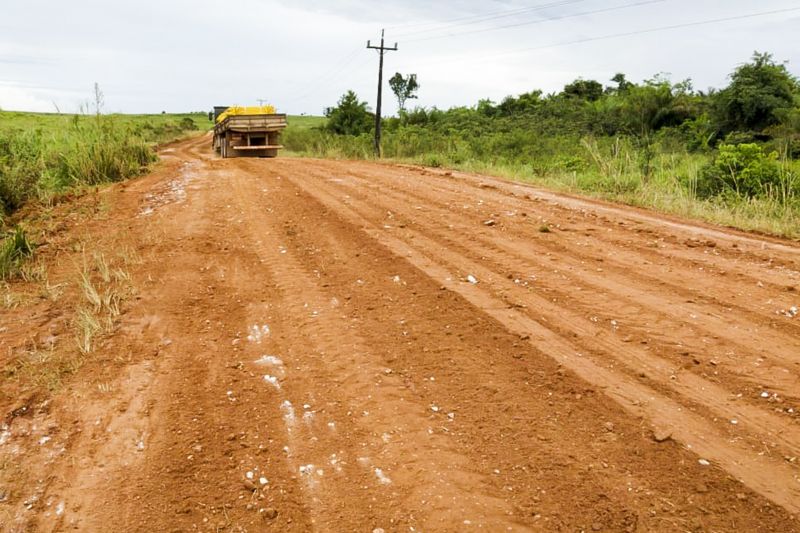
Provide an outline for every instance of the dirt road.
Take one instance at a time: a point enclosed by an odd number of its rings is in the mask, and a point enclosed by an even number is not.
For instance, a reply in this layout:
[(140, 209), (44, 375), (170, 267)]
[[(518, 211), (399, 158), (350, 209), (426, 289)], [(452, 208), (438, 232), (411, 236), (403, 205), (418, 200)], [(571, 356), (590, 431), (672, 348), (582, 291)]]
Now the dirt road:
[[(130, 271), (138, 296), (127, 304), (116, 329), (49, 407), (29, 416), (7, 416), (0, 442), (1, 457), (18, 465), (22, 487), (8, 480), (0, 520), (8, 530), (163, 531), (800, 531), (800, 315), (800, 248), (796, 244), (684, 223), (631, 209), (565, 197), (493, 178), (364, 162), (215, 159), (203, 138), (166, 150), (161, 171), (109, 193), (109, 216), (84, 231), (136, 249), (142, 260)], [(4, 311), (3, 343), (19, 346), (29, 317)]]

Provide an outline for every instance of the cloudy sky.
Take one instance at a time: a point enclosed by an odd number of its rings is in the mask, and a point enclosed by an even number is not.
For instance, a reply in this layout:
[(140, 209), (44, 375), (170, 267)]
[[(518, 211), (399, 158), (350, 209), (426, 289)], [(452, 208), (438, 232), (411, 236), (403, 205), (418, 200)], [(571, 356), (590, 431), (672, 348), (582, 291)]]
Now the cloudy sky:
[[(349, 88), (374, 107), (377, 78), (377, 52), (365, 49), (367, 39), (377, 40), (385, 27), (387, 41), (400, 47), (386, 56), (386, 74), (416, 72), (422, 87), (416, 104), (427, 106), (473, 105), (479, 98), (497, 99), (538, 88), (551, 93), (578, 76), (606, 82), (618, 71), (637, 81), (664, 71), (676, 80), (692, 78), (697, 89), (723, 86), (730, 71), (757, 50), (769, 52), (800, 76), (800, 0), (474, 0), (432, 1), (302, 0), (241, 0), (234, 2), (203, 0), (6, 0), (0, 24), (0, 109), (73, 112), (90, 99), (94, 82), (101, 84), (108, 112), (171, 112), (206, 110), (217, 104), (256, 104), (260, 98), (275, 104), (281, 112), (319, 114)], [(388, 114), (397, 110), (387, 86), (384, 93)]]

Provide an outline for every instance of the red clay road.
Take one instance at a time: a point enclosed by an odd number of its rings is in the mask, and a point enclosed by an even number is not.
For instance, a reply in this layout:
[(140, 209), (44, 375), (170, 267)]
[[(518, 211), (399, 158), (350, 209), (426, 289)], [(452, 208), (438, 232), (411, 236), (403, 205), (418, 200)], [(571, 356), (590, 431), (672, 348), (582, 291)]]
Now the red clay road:
[[(86, 364), (54, 398), (51, 407), (30, 416), (7, 417), (0, 442), (0, 464), (17, 464), (15, 477), (0, 478), (0, 522), (6, 530), (157, 531), (748, 531), (800, 531), (800, 319), (800, 248), (797, 244), (663, 217), (645, 211), (564, 196), (496, 178), (377, 163), (297, 159), (217, 159), (204, 138), (175, 146), (162, 154), (165, 164), (152, 175), (107, 192), (108, 215), (81, 230), (116, 247), (134, 247), (142, 259), (130, 272), (137, 292), (95, 357), (109, 364)], [(11, 352), (28, 333), (30, 315), (5, 309), (0, 337)]]

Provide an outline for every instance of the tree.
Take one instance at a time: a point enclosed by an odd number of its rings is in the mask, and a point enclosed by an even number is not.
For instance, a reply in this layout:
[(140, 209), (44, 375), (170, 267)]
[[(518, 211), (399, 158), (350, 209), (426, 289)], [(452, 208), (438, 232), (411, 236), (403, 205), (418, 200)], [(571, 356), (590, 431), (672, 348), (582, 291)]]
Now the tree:
[(563, 94), (564, 96), (577, 98), (592, 102), (599, 100), (602, 96), (604, 90), (602, 84), (594, 80), (588, 80), (578, 79), (564, 87)]
[(499, 113), (503, 116), (511, 116), (533, 111), (539, 107), (542, 103), (542, 92), (538, 89), (527, 93), (523, 93), (516, 97), (510, 96), (506, 97), (498, 106)]
[(627, 81), (625, 73), (617, 73), (610, 81), (617, 83), (617, 87), (614, 89), (610, 89), (611, 91), (619, 93), (624, 93), (628, 91), (633, 85), (631, 82)]
[(336, 107), (325, 109), (325, 115), (328, 119), (326, 128), (333, 133), (344, 135), (359, 135), (371, 131), (373, 119), (374, 115), (368, 111), (367, 103), (359, 101), (358, 97), (351, 89), (340, 98)]
[(788, 71), (785, 65), (775, 63), (771, 54), (755, 52), (750, 62), (738, 67), (730, 76), (731, 82), (728, 87), (716, 93), (714, 100), (714, 111), (721, 130), (725, 133), (736, 131), (761, 131), (780, 122), (781, 114), (793, 107), (795, 95), (799, 92), (798, 81)]
[(416, 74), (410, 74), (406, 77), (402, 76), (398, 71), (389, 81), (389, 84), (398, 101), (398, 106), (400, 110), (405, 110), (405, 104), (408, 99), (416, 99), (417, 97), (416, 93), (420, 86), (417, 80)]
[(645, 177), (649, 177), (651, 172), (651, 162), (653, 155), (653, 133), (661, 128), (679, 125), (692, 117), (693, 110), (691, 105), (692, 87), (689, 80), (672, 85), (669, 80), (661, 76), (657, 76), (651, 80), (647, 80), (641, 85), (630, 85), (622, 97), (621, 111), (623, 123), (628, 132), (634, 136), (641, 149), (641, 162), (642, 172)]

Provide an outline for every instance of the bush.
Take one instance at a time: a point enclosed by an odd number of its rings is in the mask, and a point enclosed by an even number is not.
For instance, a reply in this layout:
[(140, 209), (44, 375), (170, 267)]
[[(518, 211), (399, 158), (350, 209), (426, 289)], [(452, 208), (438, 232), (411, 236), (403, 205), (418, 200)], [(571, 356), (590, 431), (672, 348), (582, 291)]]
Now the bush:
[(181, 119), (179, 125), (179, 129), (187, 131), (195, 131), (199, 129), (193, 119), (189, 117), (185, 117)]
[(773, 152), (766, 154), (758, 144), (753, 143), (736, 145), (726, 144), (720, 145), (719, 152), (714, 161), (703, 168), (698, 179), (697, 190), (698, 196), (705, 198), (719, 195), (725, 192), (733, 192), (738, 196), (750, 198), (767, 195), (781, 187), (782, 183), (781, 169), (777, 161), (777, 153)]
[(357, 95), (353, 91), (349, 91), (341, 97), (336, 107), (325, 109), (325, 115), (328, 119), (326, 127), (329, 131), (336, 134), (357, 136), (371, 131), (373, 127), (373, 115), (367, 110), (367, 103), (359, 100)]

